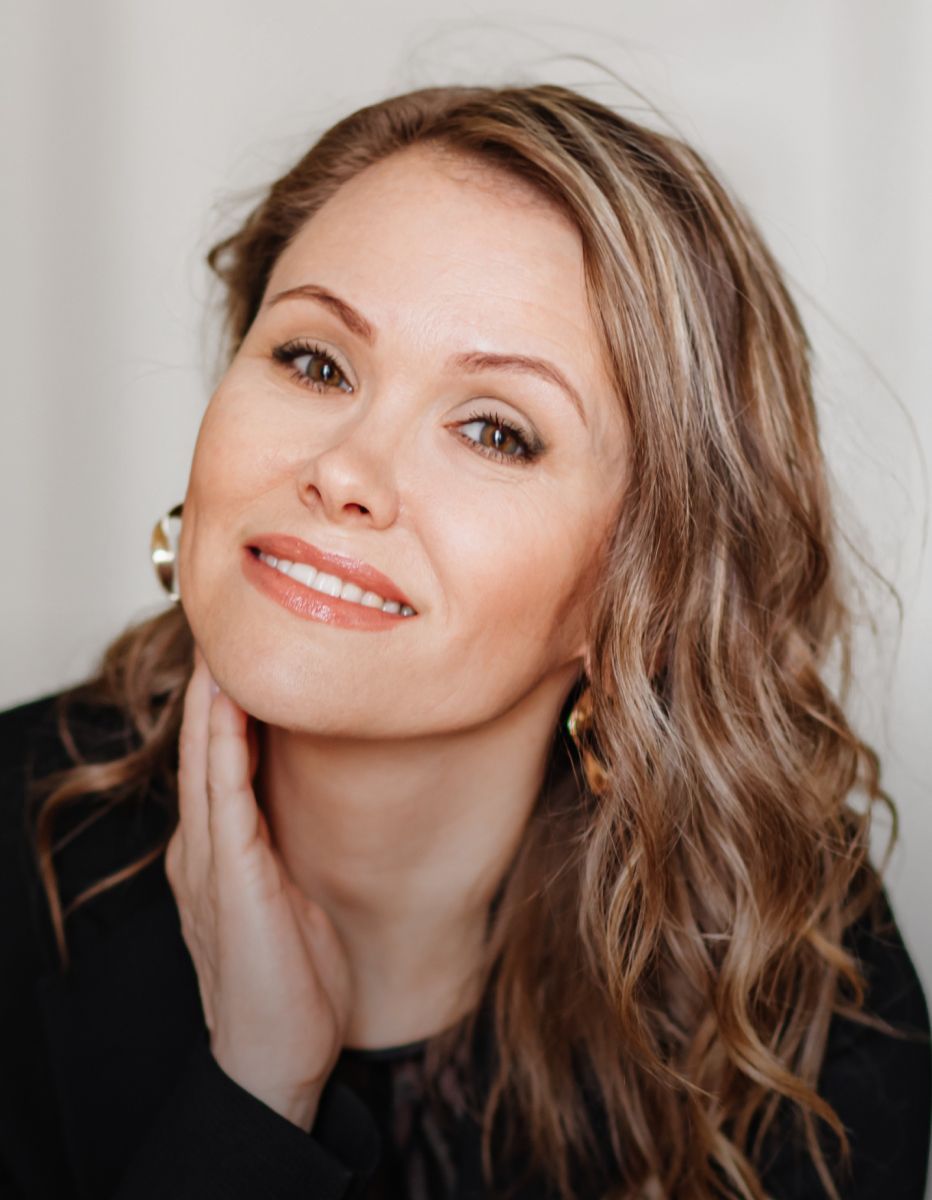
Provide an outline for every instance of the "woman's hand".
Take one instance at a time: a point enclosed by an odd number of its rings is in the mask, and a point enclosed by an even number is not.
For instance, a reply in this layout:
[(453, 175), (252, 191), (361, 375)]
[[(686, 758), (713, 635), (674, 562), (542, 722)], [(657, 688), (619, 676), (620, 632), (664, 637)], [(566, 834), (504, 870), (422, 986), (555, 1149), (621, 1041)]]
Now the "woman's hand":
[(229, 1077), (308, 1132), (314, 1122), (320, 1095), (340, 1052), (349, 1015), (352, 987), (348, 959), (325, 910), (299, 892), (272, 843), (265, 817), (251, 788), (258, 756), (255, 734), (246, 713), (222, 692), (212, 695), (212, 681), (201, 652), (195, 649), (195, 668), (186, 692), (179, 742), (179, 822), (166, 848), (165, 869), (178, 907), (183, 935), (195, 967), (213, 1055)]

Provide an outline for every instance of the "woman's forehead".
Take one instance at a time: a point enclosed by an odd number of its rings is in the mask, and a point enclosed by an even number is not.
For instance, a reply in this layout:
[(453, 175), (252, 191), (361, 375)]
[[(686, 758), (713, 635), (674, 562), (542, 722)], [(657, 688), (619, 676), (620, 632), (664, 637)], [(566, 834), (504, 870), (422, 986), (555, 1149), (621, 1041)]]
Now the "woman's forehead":
[(340, 188), (304, 226), (276, 262), (265, 295), (315, 282), (339, 293), (365, 312), (376, 328), (412, 326), (422, 330), (453, 326), (468, 332), (521, 338), (538, 344), (506, 347), (516, 353), (558, 352), (583, 360), (597, 356), (597, 329), (588, 299), (581, 237), (575, 225), (553, 205), (503, 192), (500, 180), (491, 189), (471, 165), (456, 159), (449, 168), (434, 155), (404, 152), (366, 169)]

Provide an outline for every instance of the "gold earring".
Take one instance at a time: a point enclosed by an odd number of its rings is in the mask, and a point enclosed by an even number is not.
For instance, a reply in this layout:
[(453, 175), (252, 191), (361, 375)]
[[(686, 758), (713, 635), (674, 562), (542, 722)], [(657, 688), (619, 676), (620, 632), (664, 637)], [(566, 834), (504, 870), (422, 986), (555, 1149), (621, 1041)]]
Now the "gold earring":
[(578, 737), (588, 729), (591, 722), (592, 700), (591, 688), (587, 686), (577, 700), (566, 721), (566, 727), (578, 746)]
[(176, 568), (183, 504), (179, 503), (162, 516), (152, 529), (150, 550), (152, 561), (158, 580), (173, 602), (177, 602), (181, 598), (177, 587)]
[(583, 770), (590, 790), (597, 795), (604, 793), (608, 786), (609, 776), (604, 767), (590, 750), (582, 744), (582, 739), (592, 724), (592, 695), (591, 688), (587, 687), (577, 700), (566, 721), (566, 726), (580, 754)]

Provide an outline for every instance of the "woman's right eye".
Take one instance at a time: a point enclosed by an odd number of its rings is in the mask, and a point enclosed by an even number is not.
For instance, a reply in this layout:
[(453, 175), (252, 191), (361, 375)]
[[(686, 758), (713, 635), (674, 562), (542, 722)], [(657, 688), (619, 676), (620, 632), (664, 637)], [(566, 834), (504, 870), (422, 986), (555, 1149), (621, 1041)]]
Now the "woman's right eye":
[[(275, 348), (272, 358), (288, 367), (291, 374), (303, 385), (317, 391), (324, 392), (335, 387), (342, 391), (351, 392), (352, 388), (339, 365), (332, 356), (318, 346), (305, 342), (292, 342)], [(342, 379), (342, 384), (336, 381)]]

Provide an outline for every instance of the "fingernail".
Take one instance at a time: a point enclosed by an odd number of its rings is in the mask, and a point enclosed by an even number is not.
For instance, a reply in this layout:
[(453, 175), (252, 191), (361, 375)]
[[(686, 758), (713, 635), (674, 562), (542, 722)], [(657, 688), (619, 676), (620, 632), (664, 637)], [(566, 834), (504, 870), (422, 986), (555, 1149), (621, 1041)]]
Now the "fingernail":
[(215, 696), (220, 690), (219, 686), (214, 679), (212, 675), (208, 672), (209, 678), (209, 685), (211, 697)]

